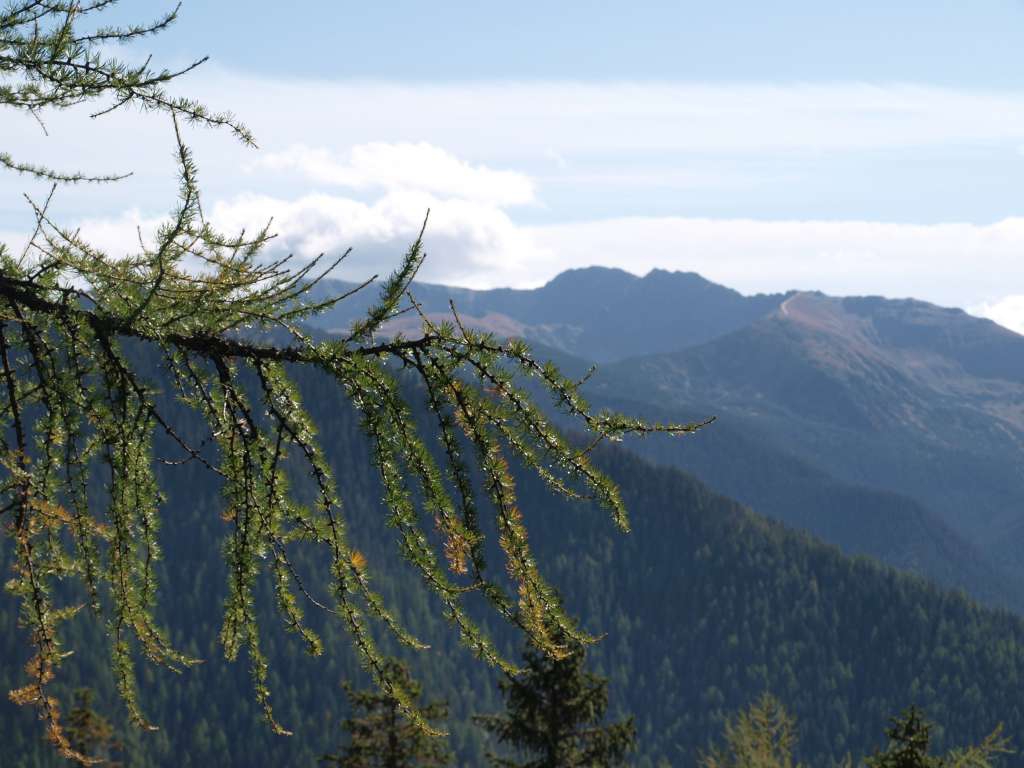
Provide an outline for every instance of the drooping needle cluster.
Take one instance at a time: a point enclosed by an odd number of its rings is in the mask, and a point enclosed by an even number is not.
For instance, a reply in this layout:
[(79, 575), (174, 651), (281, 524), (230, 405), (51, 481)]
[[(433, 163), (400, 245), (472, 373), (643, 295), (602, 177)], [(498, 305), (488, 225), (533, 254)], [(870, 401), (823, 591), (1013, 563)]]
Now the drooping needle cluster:
[[(179, 462), (199, 462), (223, 480), (228, 586), (221, 637), (228, 658), (247, 650), (257, 697), (274, 729), (284, 732), (273, 716), (253, 592), (262, 571), (271, 575), (281, 620), (317, 655), (322, 642), (304, 620), (304, 603), (336, 613), (378, 684), (422, 727), (428, 728), (378, 650), (368, 623), (378, 620), (406, 645), (418, 644), (374, 591), (367, 561), (349, 542), (344, 504), (292, 376), (301, 367), (326, 375), (360, 415), (402, 556), (415, 565), (467, 645), (488, 661), (512, 672), (463, 606), (468, 593), (480, 593), (540, 649), (557, 656), (571, 643), (587, 642), (537, 569), (519, 510), (510, 465), (518, 463), (540, 474), (556, 494), (597, 499), (625, 530), (625, 512), (615, 486), (589, 463), (589, 453), (599, 441), (650, 432), (688, 433), (701, 425), (658, 425), (590, 409), (575, 383), (533, 358), (522, 341), (502, 341), (464, 327), (453, 308), (451, 323), (435, 324), (424, 316), (421, 336), (389, 338), (381, 329), (395, 313), (417, 308), (410, 286), (424, 258), (422, 232), (380, 290), (379, 302), (343, 336), (314, 340), (301, 321), (347, 297), (311, 303), (308, 292), (339, 263), (317, 258), (298, 268), (266, 256), (270, 231), (224, 236), (203, 217), (194, 162), (176, 129), (180, 185), (177, 207), (151, 240), (128, 257), (103, 253), (51, 217), (49, 200), (32, 204), (37, 226), (28, 246), (19, 255), (0, 247), (0, 519), (16, 551), (9, 589), (21, 602), (21, 619), (35, 649), (25, 686), (11, 693), (12, 700), (37, 706), (53, 740), (66, 756), (80, 760), (61, 729), (57, 704), (49, 688), (65, 654), (59, 626), (80, 607), (57, 605), (56, 581), (80, 579), (92, 609), (107, 616), (118, 688), (137, 724), (147, 725), (136, 696), (135, 648), (153, 663), (179, 669), (197, 662), (173, 648), (155, 621), (161, 497), (155, 474), (154, 436), (161, 432), (180, 449)], [(174, 13), (149, 26), (76, 34), (76, 21), (111, 4), (100, 1), (89, 4), (20, 2), (0, 10), (0, 73), (15, 76), (0, 86), (0, 103), (31, 112), (111, 96), (114, 110), (130, 103), (167, 112), (174, 118), (228, 127), (245, 142), (252, 136), (232, 118), (165, 94), (163, 85), (179, 74), (125, 66), (96, 54), (98, 45), (161, 31)], [(326, 605), (306, 592), (291, 557), (299, 543), (321, 547), (329, 563), (333, 605)], [(563, 438), (523, 385), (531, 378), (553, 393), (555, 404), (594, 436), (583, 449)], [(201, 416), (209, 434), (205, 445), (189, 443), (157, 404), (161, 384)], [(497, 578), (486, 569), (481, 517), (493, 513), (507, 578)], [(89, 178), (17, 162), (0, 153), (6, 167), (59, 183)], [(416, 421), (404, 381), (409, 377), (424, 395), (434, 425), (427, 431)], [(302, 502), (289, 484), (297, 460), (315, 484), (315, 500)], [(142, 370), (124, 346), (127, 342), (152, 350), (162, 371)], [(102, 505), (89, 498), (90, 470), (102, 465), (108, 491)]]

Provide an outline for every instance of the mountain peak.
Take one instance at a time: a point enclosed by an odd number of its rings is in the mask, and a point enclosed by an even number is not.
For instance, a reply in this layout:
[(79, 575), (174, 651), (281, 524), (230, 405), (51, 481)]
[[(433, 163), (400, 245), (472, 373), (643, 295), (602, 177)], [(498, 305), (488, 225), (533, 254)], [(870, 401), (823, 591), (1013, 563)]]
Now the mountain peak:
[(634, 274), (619, 268), (593, 266), (589, 267), (568, 269), (560, 273), (545, 284), (541, 290), (567, 287), (578, 288), (586, 290), (599, 290), (611, 288), (617, 288), (639, 282), (641, 278)]
[(691, 271), (671, 270), (667, 270), (659, 268), (653, 268), (643, 278), (643, 280), (653, 281), (664, 280), (670, 280), (703, 283), (713, 285), (718, 285), (704, 277), (698, 273)]
[(643, 277), (619, 268), (593, 266), (565, 270), (557, 275), (544, 285), (542, 289), (557, 289), (569, 287), (574, 289), (597, 291), (647, 290), (653, 288), (669, 288), (677, 290), (710, 290), (739, 295), (736, 291), (716, 283), (693, 271), (669, 270), (658, 268), (651, 269)]
[(780, 304), (774, 315), (778, 319), (820, 332), (840, 334), (849, 337), (857, 335), (864, 325), (864, 320), (848, 312), (842, 299), (828, 296), (819, 292), (802, 291), (792, 294)]
[[(572, 355), (602, 363), (646, 354), (669, 352), (705, 342), (748, 325), (774, 310), (785, 296), (776, 295), (745, 296), (692, 272), (652, 270), (642, 277), (618, 268), (591, 267), (565, 270), (540, 288), (476, 290), (417, 284), (414, 288), (419, 304), (428, 315), (449, 313), (449, 298), (453, 298), (465, 318), (474, 318), (494, 333), (520, 336)], [(368, 292), (318, 315), (313, 322), (320, 327), (334, 330), (346, 328), (368, 310), (372, 295)], [(395, 323), (391, 328), (407, 330), (408, 324)]]
[(926, 372), (944, 379), (964, 374), (980, 378), (1024, 382), (1024, 338), (1006, 330), (986, 319), (974, 317), (960, 309), (943, 307), (915, 299), (890, 299), (876, 296), (836, 298), (815, 292), (800, 292), (789, 296), (769, 317), (800, 333), (806, 348), (814, 348), (823, 359), (837, 360), (842, 349), (863, 360), (884, 358), (919, 377)]

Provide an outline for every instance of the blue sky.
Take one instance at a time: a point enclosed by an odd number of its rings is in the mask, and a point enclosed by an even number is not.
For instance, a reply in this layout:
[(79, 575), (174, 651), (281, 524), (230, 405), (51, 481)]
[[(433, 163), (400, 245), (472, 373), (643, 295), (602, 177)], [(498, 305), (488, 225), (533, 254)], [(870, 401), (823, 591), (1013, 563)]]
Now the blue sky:
[[(795, 288), (919, 297), (991, 315), (1024, 330), (1024, 2), (1007, 0), (871, 2), (438, 2), (252, 2), (187, 0), (173, 30), (126, 52), (171, 64), (209, 53), (213, 60), (179, 89), (238, 112), (258, 133), (260, 152), (242, 150), (223, 135), (190, 132), (202, 170), (208, 205), (225, 225), (249, 225), (273, 215), (284, 247), (302, 256), (356, 246), (345, 278), (387, 269), (429, 205), (433, 212), (428, 279), (476, 286), (540, 284), (564, 268), (600, 263), (641, 273), (651, 268), (691, 269), (747, 292)], [(67, 114), (51, 119), (51, 136), (43, 139), (30, 121), (9, 123), (5, 144), (25, 159), (52, 158), (86, 168), (131, 168), (136, 176), (114, 189), (62, 192), (58, 210), (110, 249), (122, 248), (126, 233), (155, 224), (174, 190), (166, 125), (147, 116), (123, 115), (98, 124)], [(16, 234), (24, 225), (23, 180), (0, 179), (0, 229)], [(155, 3), (124, 0), (115, 13), (127, 19), (154, 13)]]
[[(1020, 52), (1024, 37), (1024, 5), (1014, 0), (868, 0), (849, 4), (817, 0), (628, 2), (561, 0), (557, 2), (446, 1), (433, 4), (415, 0), (367, 2), (313, 0), (298, 5), (267, 0), (199, 2), (186, 2), (176, 35), (163, 37), (157, 47), (165, 52), (203, 51), (230, 66), (263, 74), (324, 78), (365, 77), (402, 80), (547, 79), (625, 79), (723, 82), (746, 81), (799, 82), (849, 80), (930, 82), (944, 85), (988, 88), (1024, 86)], [(125, 3), (120, 12), (129, 17), (140, 4)]]

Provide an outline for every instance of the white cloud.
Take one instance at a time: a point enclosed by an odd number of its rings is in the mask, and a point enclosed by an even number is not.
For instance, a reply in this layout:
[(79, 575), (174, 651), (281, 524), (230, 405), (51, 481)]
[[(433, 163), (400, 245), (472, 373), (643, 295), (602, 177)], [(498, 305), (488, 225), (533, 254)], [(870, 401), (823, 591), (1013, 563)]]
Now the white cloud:
[(1008, 285), (1024, 285), (1024, 218), (1010, 218), (988, 225), (961, 223), (919, 225), (862, 221), (764, 221), (733, 219), (695, 219), (668, 217), (634, 217), (529, 228), (538, 249), (558, 256), (552, 265), (543, 258), (523, 264), (518, 283), (543, 281), (560, 269), (591, 264), (621, 267), (639, 274), (658, 268), (696, 271), (709, 278), (748, 293), (813, 288), (837, 295), (866, 294), (912, 296), (951, 306), (974, 306), (1006, 295)]
[(1024, 294), (1007, 296), (997, 301), (990, 303), (984, 303), (971, 309), (972, 314), (988, 318), (1003, 326), (1020, 334), (1024, 334)]
[(262, 196), (246, 195), (214, 205), (210, 219), (218, 226), (229, 231), (257, 226), (273, 217), (273, 229), (277, 236), (272, 248), (309, 258), (319, 254), (338, 255), (350, 247), (354, 250), (338, 274), (359, 279), (374, 273), (384, 274), (394, 267), (421, 227), (427, 210), (431, 210), (425, 247), (429, 255), (419, 277), (424, 280), (477, 286), (485, 285), (527, 257), (537, 258), (541, 252), (528, 231), (516, 226), (506, 213), (494, 205), (473, 200), (444, 200), (418, 190), (393, 190), (371, 204), (335, 195), (313, 194), (289, 201)]
[[(113, 217), (97, 217), (80, 219), (67, 228), (77, 232), (81, 239), (95, 249), (116, 258), (139, 252), (140, 237), (143, 242), (151, 243), (156, 231), (164, 219), (144, 216), (138, 209), (131, 209)], [(4, 244), (10, 253), (19, 256), (24, 252), (30, 260), (40, 257), (39, 251), (35, 249), (26, 250), (31, 232), (27, 230), (0, 230), (0, 243)]]
[(966, 90), (905, 83), (868, 83), (782, 84), (647, 82), (582, 82), (562, 81), (413, 84), (373, 81), (314, 82), (256, 79), (217, 72), (202, 85), (209, 102), (228, 103), (262, 135), (279, 147), (284, 136), (315, 146), (343, 146), (374, 142), (421, 142), (457, 148), (460, 154), (475, 157), (574, 158), (598, 153), (820, 151), (938, 146), (953, 143), (1008, 141), (1009, 153), (1024, 141), (1024, 92)]
[[(597, 265), (622, 268), (640, 275), (655, 268), (696, 272), (746, 293), (812, 289), (838, 295), (877, 294), (895, 297), (912, 296), (945, 305), (966, 307), (1012, 328), (1024, 328), (1024, 299), (1006, 297), (1008, 286), (1024, 285), (1024, 218), (1011, 218), (987, 226), (964, 223), (913, 225), (858, 221), (767, 221), (660, 217), (614, 219), (545, 226), (521, 226), (498, 206), (469, 200), (444, 200), (417, 190), (394, 190), (370, 202), (329, 194), (312, 194), (290, 199), (248, 194), (221, 201), (208, 208), (213, 223), (227, 231), (256, 228), (273, 217), (274, 250), (306, 258), (319, 254), (338, 255), (351, 246), (355, 250), (337, 274), (353, 279), (391, 271), (419, 229), (426, 209), (432, 209), (425, 242), (429, 256), (420, 277), (425, 280), (474, 287), (536, 287), (567, 268)], [(114, 220), (87, 220), (82, 231), (105, 246), (135, 237), (135, 226), (151, 227), (156, 223), (133, 213)]]
[[(218, 132), (188, 131), (196, 149), (208, 213), (225, 226), (261, 224), (273, 215), (280, 237), (275, 247), (304, 257), (356, 248), (342, 276), (387, 272), (432, 208), (425, 279), (475, 286), (538, 285), (566, 268), (602, 263), (641, 273), (653, 268), (693, 270), (747, 292), (815, 288), (838, 294), (912, 295), (953, 306), (995, 305), (1024, 285), (1024, 219), (1009, 218), (990, 224), (952, 223), (928, 225), (830, 220), (761, 221), (741, 218), (616, 217), (597, 220), (585, 205), (571, 214), (576, 222), (526, 226), (511, 206), (543, 200), (545, 191), (592, 200), (600, 187), (601, 210), (613, 212), (620, 201), (655, 201), (666, 186), (701, 188), (741, 185), (723, 165), (698, 168), (660, 161), (672, 152), (714, 157), (1000, 144), (1010, 157), (1024, 142), (1024, 93), (967, 91), (902, 84), (771, 85), (656, 83), (485, 83), (417, 84), (261, 80), (210, 70), (194, 93), (214, 106), (229, 106), (244, 117), (267, 148), (254, 155)], [(50, 158), (57, 166), (93, 170), (132, 168), (140, 173), (121, 185), (60, 192), (60, 221), (81, 221), (86, 232), (115, 252), (133, 247), (136, 226), (170, 207), (174, 186), (169, 124), (130, 113), (99, 122), (60, 113), (50, 121), (51, 136), (43, 141), (31, 120), (3, 123), (5, 147), (26, 161)], [(0, 226), (16, 231), (15, 211), (25, 179), (0, 174), (0, 198), (13, 202)], [(548, 221), (566, 212), (548, 209)]]
[[(396, 189), (370, 202), (329, 194), (308, 194), (292, 200), (248, 193), (207, 205), (208, 220), (221, 231), (230, 234), (243, 230), (253, 232), (271, 221), (275, 237), (267, 248), (273, 254), (292, 253), (301, 261), (323, 254), (330, 259), (352, 248), (352, 252), (335, 274), (339, 277), (362, 279), (373, 274), (386, 274), (394, 268), (421, 228), (426, 212), (430, 211), (426, 242), (428, 258), (419, 276), (423, 280), (482, 287), (518, 272), (544, 255), (529, 231), (516, 225), (504, 210), (492, 204), (473, 200), (443, 199), (418, 190)], [(161, 219), (148, 218), (133, 210), (112, 218), (86, 218), (76, 224), (85, 240), (115, 257), (136, 250), (140, 229), (144, 238), (152, 237)]]
[(440, 197), (475, 201), (503, 206), (528, 203), (534, 200), (533, 184), (527, 175), (518, 172), (494, 170), (482, 165), (471, 165), (440, 148), (423, 142), (374, 143), (355, 145), (341, 156), (325, 148), (313, 148), (300, 144), (294, 145), (283, 151), (266, 153), (258, 157), (253, 166), (273, 170), (296, 170), (313, 181), (357, 189), (413, 190), (432, 194)]
[(165, 219), (161, 217), (145, 216), (138, 208), (132, 208), (113, 218), (100, 217), (84, 219), (77, 226), (82, 239), (98, 250), (116, 258), (140, 252), (140, 241), (147, 244), (151, 243), (158, 228)]
[[(240, 147), (221, 131), (189, 131), (205, 186), (232, 187), (235, 194), (267, 179), (238, 174), (238, 168), (266, 165), (302, 170), (321, 182), (360, 186), (396, 184), (446, 196), (514, 203), (533, 200), (532, 186), (521, 173), (492, 169), (512, 167), (534, 173), (566, 172), (631, 175), (638, 161), (656, 159), (666, 173), (679, 175), (680, 158), (752, 157), (955, 146), (1002, 146), (1010, 158), (1024, 142), (1024, 92), (963, 90), (910, 84), (729, 84), (613, 82), (494, 82), (431, 84), (352, 81), (326, 82), (254, 78), (210, 68), (188, 86), (189, 91), (214, 107), (230, 107), (252, 127), (263, 149), (257, 152)], [(82, 109), (48, 116), (49, 138), (27, 116), (4, 117), (4, 148), (20, 159), (93, 172), (135, 170), (137, 177), (102, 193), (150, 207), (163, 204), (170, 170), (170, 124), (152, 115), (125, 113), (90, 121)], [(0, 191), (19, 195), (25, 180), (6, 174), (0, 177)], [(91, 203), (95, 192), (86, 190), (84, 204)]]

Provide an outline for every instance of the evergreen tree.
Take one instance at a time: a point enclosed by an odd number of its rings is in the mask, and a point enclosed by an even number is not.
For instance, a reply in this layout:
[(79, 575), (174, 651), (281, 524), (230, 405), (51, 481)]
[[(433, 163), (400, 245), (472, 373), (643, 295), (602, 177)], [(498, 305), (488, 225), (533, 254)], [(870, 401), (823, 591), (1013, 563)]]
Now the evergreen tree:
[[(792, 756), (796, 745), (796, 723), (779, 701), (769, 694), (765, 694), (747, 709), (728, 721), (725, 727), (725, 745), (702, 754), (698, 762), (701, 768), (799, 768)], [(911, 707), (892, 721), (886, 732), (889, 742), (884, 752), (878, 752), (862, 761), (866, 768), (992, 768), (1000, 755), (1011, 753), (1009, 740), (1002, 735), (1002, 726), (998, 727), (978, 745), (952, 750), (942, 756), (930, 754), (931, 725), (916, 707)], [(840, 764), (845, 768), (852, 768), (853, 762), (849, 756)]]
[(80, 754), (92, 756), (111, 768), (120, 768), (122, 763), (112, 760), (114, 754), (123, 751), (123, 744), (116, 737), (112, 725), (101, 715), (92, 708), (93, 694), (91, 689), (84, 688), (76, 690), (74, 707), (69, 713), (66, 734), (72, 750)]
[(885, 753), (878, 753), (866, 761), (869, 768), (938, 768), (944, 764), (940, 758), (929, 755), (932, 725), (926, 721), (916, 707), (912, 707), (895, 719), (886, 732), (889, 742)]
[(502, 768), (603, 768), (623, 765), (626, 754), (635, 747), (636, 735), (633, 718), (610, 724), (602, 723), (608, 704), (607, 680), (584, 670), (585, 654), (580, 648), (558, 659), (529, 648), (524, 655), (525, 666), (521, 674), (500, 683), (507, 709), (505, 714), (477, 716), (473, 718), (502, 745), (513, 748), (520, 760), (488, 754), (491, 763)]
[[(166, 463), (194, 462), (209, 468), (223, 484), (228, 590), (220, 635), (226, 658), (248, 655), (256, 698), (275, 732), (288, 733), (274, 718), (253, 588), (262, 576), (274, 584), (280, 618), (315, 656), (323, 643), (303, 617), (303, 604), (324, 608), (299, 582), (292, 558), (298, 545), (319, 547), (330, 566), (332, 607), (379, 686), (415, 722), (426, 728), (403, 683), (389, 674), (368, 621), (379, 621), (405, 646), (420, 647), (374, 590), (367, 560), (351, 545), (340, 495), (292, 376), (297, 368), (312, 369), (333, 383), (338, 397), (359, 411), (402, 556), (417, 568), (466, 644), (488, 662), (511, 669), (463, 607), (465, 596), (478, 593), (540, 649), (555, 652), (552, 630), (581, 644), (589, 641), (560, 606), (532, 556), (508, 465), (514, 460), (534, 470), (558, 493), (600, 501), (623, 529), (628, 525), (618, 490), (589, 460), (593, 445), (634, 432), (691, 433), (698, 425), (657, 425), (590, 409), (573, 381), (534, 359), (524, 344), (465, 329), (456, 314), (440, 325), (424, 316), (417, 338), (380, 338), (383, 325), (398, 313), (419, 309), (409, 290), (425, 256), (421, 233), (382, 286), (377, 303), (345, 333), (323, 341), (303, 331), (302, 320), (345, 299), (345, 295), (314, 302), (308, 292), (345, 257), (290, 268), (289, 257), (271, 258), (264, 252), (271, 232), (220, 234), (204, 219), (196, 168), (179, 123), (226, 128), (245, 144), (254, 144), (251, 133), (233, 117), (167, 92), (171, 84), (203, 61), (176, 71), (123, 63), (108, 51), (166, 30), (177, 11), (148, 24), (118, 27), (102, 24), (111, 0), (13, 0), (0, 7), (0, 106), (44, 120), (47, 112), (93, 102), (97, 116), (132, 106), (173, 120), (180, 180), (177, 204), (153, 238), (134, 253), (107, 254), (55, 220), (49, 204), (60, 184), (115, 181), (121, 176), (54, 169), (0, 154), (0, 166), (54, 185), (30, 204), (36, 227), (25, 249), (0, 248), (0, 512), (16, 558), (9, 589), (21, 604), (21, 621), (34, 648), (23, 685), (9, 694), (14, 702), (37, 707), (50, 739), (65, 756), (81, 760), (61, 726), (52, 684), (65, 657), (60, 625), (77, 611), (78, 601), (62, 605), (53, 588), (58, 580), (79, 580), (95, 613), (107, 614), (115, 679), (134, 723), (149, 727), (136, 696), (136, 652), (153, 663), (180, 670), (199, 661), (173, 648), (156, 620), (161, 495), (153, 470), (156, 431), (178, 446)], [(520, 383), (527, 378), (543, 383), (566, 413), (592, 434), (590, 449), (581, 450), (563, 438)], [(204, 419), (206, 435), (189, 441), (156, 403), (160, 381)], [(485, 567), (482, 511), (492, 510), (511, 585), (502, 586)], [(287, 479), (299, 463), (316, 484), (315, 501), (291, 491)], [(411, 393), (428, 404), (433, 425), (427, 435), (412, 417)], [(108, 491), (100, 504), (89, 494), (88, 478), (102, 467)], [(142, 370), (126, 347), (147, 352)]]
[[(349, 700), (358, 713), (344, 720), (342, 726), (349, 736), (349, 743), (337, 753), (322, 756), (321, 762), (346, 768), (432, 768), (449, 765), (452, 756), (439, 736), (430, 734), (410, 722), (403, 714), (397, 701), (375, 689), (355, 691), (347, 680), (343, 685)], [(394, 659), (387, 659), (388, 675), (403, 684), (426, 721), (442, 720), (447, 717), (447, 703), (436, 701), (422, 704), (417, 701), (421, 692), (421, 686), (411, 678), (407, 666)]]
[(795, 768), (801, 768), (799, 764), (794, 763), (793, 754), (795, 743), (795, 721), (776, 698), (766, 693), (747, 709), (728, 721), (725, 726), (725, 748), (715, 748), (700, 757), (699, 764), (702, 768)]
[(988, 768), (994, 764), (999, 755), (1010, 753), (1009, 740), (1003, 736), (1001, 725), (978, 745), (954, 750), (943, 756), (930, 755), (930, 747), (932, 726), (917, 708), (912, 706), (898, 717), (893, 719), (892, 724), (886, 730), (888, 744), (885, 752), (878, 752), (865, 760), (867, 768)]

